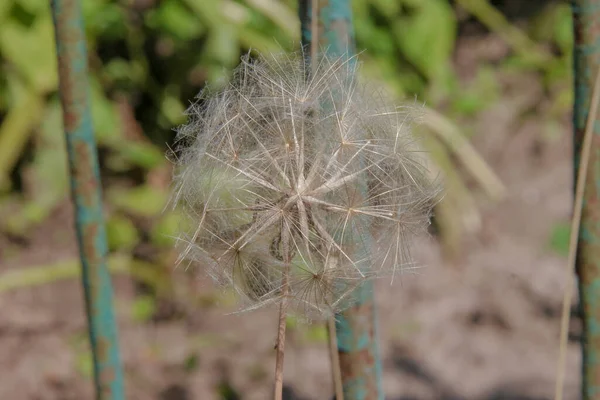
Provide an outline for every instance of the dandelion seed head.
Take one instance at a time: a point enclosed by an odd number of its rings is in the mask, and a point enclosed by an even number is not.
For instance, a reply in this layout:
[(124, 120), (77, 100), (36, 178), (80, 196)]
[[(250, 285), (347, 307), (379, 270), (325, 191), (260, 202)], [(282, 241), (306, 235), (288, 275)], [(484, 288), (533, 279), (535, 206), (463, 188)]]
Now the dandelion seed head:
[(409, 251), (412, 240), (426, 231), (432, 208), (438, 197), (438, 185), (431, 179), (412, 128), (421, 115), (417, 106), (393, 107), (382, 91), (374, 90), (358, 82), (358, 64), (355, 59), (319, 57), (313, 71), (308, 71), (302, 54), (263, 55), (257, 59), (243, 58), (229, 85), (218, 93), (205, 89), (187, 111), (189, 122), (178, 130), (178, 157), (172, 197), (173, 203), (181, 206), (192, 229), (180, 233), (181, 259), (202, 268), (219, 283), (234, 288), (249, 309), (278, 303), (285, 297), (295, 310), (310, 319), (321, 319), (353, 305), (355, 289), (365, 280), (392, 275), (414, 265)]

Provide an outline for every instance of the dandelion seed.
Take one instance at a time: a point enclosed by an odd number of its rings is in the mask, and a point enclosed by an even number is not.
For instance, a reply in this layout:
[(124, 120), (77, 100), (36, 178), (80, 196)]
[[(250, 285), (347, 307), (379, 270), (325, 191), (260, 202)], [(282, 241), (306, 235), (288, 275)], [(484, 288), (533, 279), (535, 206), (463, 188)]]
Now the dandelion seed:
[(415, 268), (409, 252), (412, 239), (426, 230), (432, 208), (437, 199), (438, 185), (429, 179), (412, 127), (419, 117), (418, 107), (394, 108), (388, 105), (382, 92), (371, 91), (357, 81), (357, 60), (320, 56), (314, 72), (308, 76), (302, 54), (263, 56), (255, 60), (245, 57), (225, 89), (215, 94), (206, 89), (188, 110), (189, 123), (178, 129), (178, 170), (174, 178), (173, 203), (181, 205), (193, 229), (180, 234), (181, 258), (201, 267), (219, 283), (233, 287), (250, 309), (285, 301), (288, 306), (311, 320), (325, 318), (352, 305), (354, 290), (364, 281)]

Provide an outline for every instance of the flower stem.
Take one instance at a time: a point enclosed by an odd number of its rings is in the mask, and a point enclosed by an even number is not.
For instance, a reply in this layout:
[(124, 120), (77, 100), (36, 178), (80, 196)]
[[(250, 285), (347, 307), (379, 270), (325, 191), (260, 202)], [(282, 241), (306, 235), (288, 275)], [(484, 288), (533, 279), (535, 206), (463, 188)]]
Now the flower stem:
[[(283, 384), (284, 351), (285, 347), (286, 321), (287, 311), (288, 281), (292, 257), (292, 252), (290, 246), (290, 230), (283, 226), (281, 234), (281, 239), (283, 250), (283, 255), (285, 264), (285, 268), (282, 285), (282, 300), (280, 308), (277, 340), (276, 345), (276, 358), (275, 377), (274, 400), (282, 400)], [(285, 225), (285, 221), (283, 221), (282, 225)]]
[(332, 372), (332, 378), (334, 386), (336, 400), (344, 400), (343, 385), (337, 345), (337, 337), (335, 323), (335, 317), (333, 316), (328, 319), (327, 323), (328, 339), (329, 339), (328, 344), (330, 355), (331, 364)]
[[(286, 308), (287, 304), (285, 297), (280, 306), (278, 332), (276, 348), (277, 352), (276, 357), (275, 380), (274, 400), (282, 400), (283, 382), (283, 372), (284, 350), (285, 343), (286, 321)], [(283, 290), (287, 293), (287, 284)]]

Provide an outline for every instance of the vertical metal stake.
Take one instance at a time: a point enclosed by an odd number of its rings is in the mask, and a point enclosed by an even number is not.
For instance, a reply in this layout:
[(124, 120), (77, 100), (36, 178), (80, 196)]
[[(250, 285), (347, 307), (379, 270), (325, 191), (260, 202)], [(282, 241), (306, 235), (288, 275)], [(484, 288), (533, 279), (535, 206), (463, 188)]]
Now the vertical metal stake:
[[(594, 126), (587, 180), (585, 186), (577, 260), (577, 271), (579, 278), (579, 288), (584, 321), (583, 344), (583, 400), (600, 399), (600, 154), (598, 150), (600, 143), (600, 123), (594, 120)], [(576, 176), (579, 166), (579, 160), (584, 131), (589, 111), (591, 97), (595, 76), (600, 60), (600, 0), (573, 0), (572, 5), (574, 29), (574, 79), (575, 99), (573, 112), (574, 132), (574, 172)]]
[[(356, 305), (343, 313), (336, 315), (336, 325), (337, 341), (343, 384), (345, 400), (384, 400), (382, 381), (382, 368), (378, 345), (376, 308), (374, 302), (373, 284), (369, 281), (358, 288), (356, 293), (358, 301)], [(336, 56), (353, 56), (355, 52), (354, 35), (350, 0), (318, 0), (317, 14), (318, 44), (330, 54)], [(301, 0), (299, 4), (299, 11), (301, 22), (303, 47), (307, 48), (311, 47), (312, 37), (311, 27), (312, 17), (312, 2), (308, 0)], [(307, 54), (315, 53), (312, 48)]]
[(71, 190), (75, 208), (76, 229), (82, 268), (82, 279), (94, 365), (96, 398), (100, 400), (124, 400), (123, 372), (120, 364), (117, 331), (112, 304), (112, 290), (110, 276), (106, 265), (107, 243), (102, 208), (100, 178), (97, 156), (92, 124), (88, 89), (86, 37), (84, 31), (80, 5), (78, 0), (52, 0), (52, 8), (58, 57), (59, 83), (71, 179)]

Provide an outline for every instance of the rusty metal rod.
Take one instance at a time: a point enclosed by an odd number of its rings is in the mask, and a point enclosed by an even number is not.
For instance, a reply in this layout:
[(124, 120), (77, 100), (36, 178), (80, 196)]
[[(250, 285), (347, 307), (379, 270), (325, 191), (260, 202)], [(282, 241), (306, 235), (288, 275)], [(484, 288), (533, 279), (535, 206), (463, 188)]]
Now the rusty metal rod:
[(80, 4), (78, 0), (52, 0), (52, 6), (58, 61), (60, 98), (61, 98), (70, 172), (71, 192), (75, 208), (76, 230), (82, 269), (82, 281), (84, 292), (89, 334), (93, 357), (96, 397), (100, 400), (119, 400), (124, 399), (123, 373), (120, 361), (117, 330), (112, 302), (112, 287), (106, 261), (107, 253), (107, 242), (102, 207), (100, 176), (91, 116), (88, 84), (87, 49)]
[[(351, 308), (340, 314), (336, 314), (336, 335), (345, 400), (383, 400), (382, 367), (378, 345), (376, 308), (372, 281), (368, 281), (356, 290), (357, 303)], [(309, 50), (304, 53), (313, 57), (319, 50), (324, 50), (335, 56), (353, 56), (355, 52), (354, 35), (350, 0), (300, 0), (299, 5), (303, 47)], [(316, 24), (313, 24), (313, 15), (317, 16)], [(322, 49), (314, 49), (314, 45), (319, 45)], [(315, 14), (311, 8), (316, 5)], [(359, 249), (359, 251), (369, 251), (369, 249)], [(312, 37), (315, 32), (317, 37)]]
[[(579, 242), (577, 256), (577, 272), (579, 279), (580, 302), (584, 321), (583, 335), (582, 394), (585, 400), (600, 398), (600, 151), (600, 121), (596, 120), (594, 126), (588, 173), (585, 184), (581, 224), (579, 232)], [(573, 112), (574, 134), (574, 171), (575, 177), (579, 170), (580, 156), (586, 122), (588, 117), (595, 74), (600, 64), (600, 0), (573, 0), (572, 4), (574, 31), (574, 105)]]

